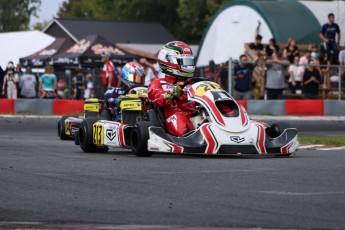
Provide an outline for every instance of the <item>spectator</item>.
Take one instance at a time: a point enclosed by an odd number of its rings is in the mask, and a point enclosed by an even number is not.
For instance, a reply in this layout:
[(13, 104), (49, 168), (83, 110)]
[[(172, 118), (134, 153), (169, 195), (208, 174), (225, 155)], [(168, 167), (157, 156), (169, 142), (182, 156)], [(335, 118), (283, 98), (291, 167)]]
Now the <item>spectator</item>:
[(84, 93), (84, 99), (88, 99), (94, 97), (93, 88), (93, 84), (91, 74), (87, 74), (86, 77), (86, 87)]
[(319, 46), (317, 44), (313, 44), (311, 47), (311, 59), (315, 60), (319, 60), (321, 55), (319, 50)]
[(266, 63), (267, 56), (265, 51), (261, 51), (256, 62), (257, 62), (257, 64), (254, 69), (253, 74), (253, 78), (254, 78), (256, 82), (255, 97), (257, 99), (264, 99), (265, 92), (265, 88), (266, 70)]
[(223, 90), (228, 91), (228, 62), (221, 64), (217, 74), (216, 81), (216, 83), (220, 85)]
[(103, 83), (105, 88), (118, 87), (120, 87), (121, 83), (121, 77), (118, 70), (117, 70), (113, 64), (110, 59), (111, 56), (109, 52), (107, 51), (103, 51), (101, 55), (102, 56), (102, 60), (104, 63), (103, 69), (102, 76)]
[(299, 65), (303, 65), (301, 66), (307, 67), (309, 62), (311, 58), (311, 51), (309, 50), (308, 49), (300, 59), (299, 64)]
[(299, 51), (297, 46), (296, 43), (296, 39), (294, 38), (290, 38), (288, 41), (287, 46), (284, 48), (283, 53), (283, 57), (288, 59), (291, 64), (294, 64), (294, 57), (298, 55), (299, 55)]
[[(339, 63), (341, 66), (345, 66), (345, 47), (344, 49), (341, 51), (340, 51), (338, 59)], [(345, 46), (345, 45), (344, 43), (344, 48)]]
[(276, 44), (276, 40), (273, 38), (272, 37), (269, 41), (268, 45), (266, 45), (265, 49), (267, 56), (271, 58), (272, 57), (276, 55), (274, 54), (277, 54), (280, 50), (279, 46)]
[(276, 53), (278, 54), (274, 55), (273, 59), (268, 59), (267, 62), (267, 72), (266, 87), (267, 99), (271, 100), (274, 99), (279, 99), (283, 93), (283, 91), (285, 87), (285, 83), (284, 66), (289, 64), (289, 60), (282, 59), (282, 54), (280, 53)]
[(335, 64), (337, 60), (336, 60), (338, 56), (339, 51), (340, 37), (341, 39), (340, 30), (338, 24), (334, 23), (335, 17), (333, 13), (329, 13), (331, 14), (328, 14), (328, 23), (324, 24), (321, 29), (320, 32), (320, 37), (324, 42), (324, 48), (325, 52), (327, 52), (330, 58), (331, 62), (331, 63)]
[(36, 80), (36, 76), (32, 74), (31, 69), (30, 67), (27, 67), (25, 73), (20, 79), (20, 95), (24, 98), (35, 98), (36, 96), (36, 86), (37, 82)]
[(315, 62), (315, 60), (310, 60), (308, 69), (305, 70), (303, 80), (303, 91), (305, 98), (310, 99), (318, 99), (319, 97), (318, 93), (320, 82), (321, 84), (321, 79), (320, 74), (316, 67)]
[(144, 68), (146, 74), (145, 77), (145, 81), (144, 85), (148, 87), (153, 80), (158, 78), (158, 74), (155, 68), (152, 64), (148, 62), (146, 58), (140, 58), (139, 62)]
[(55, 74), (54, 75), (54, 70), (53, 66), (49, 65), (48, 64), (45, 68), (45, 73), (40, 77), (39, 81), (39, 85), (38, 96), (42, 97), (40, 98), (45, 98), (49, 92), (56, 92), (57, 90), (57, 78)]
[(252, 77), (253, 65), (248, 63), (248, 57), (244, 54), (240, 56), (240, 63), (239, 65), (235, 67), (233, 79), (235, 82), (234, 90), (234, 94), (233, 95), (235, 99), (253, 99), (251, 85)]
[(291, 93), (295, 94), (296, 92), (296, 90), (300, 90), (302, 89), (302, 85), (304, 72), (304, 66), (299, 65), (299, 56), (295, 56), (294, 59), (294, 63), (289, 66), (289, 70), (288, 71), (290, 76), (289, 78), (288, 85), (290, 89)]
[(330, 88), (330, 65), (331, 63), (329, 59), (328, 53), (323, 53), (320, 58), (319, 61), (321, 77), (322, 80), (323, 78), (324, 86), (324, 87), (329, 88)]
[(342, 49), (344, 50), (340, 51), (338, 60), (340, 65), (342, 66), (342, 79), (345, 79), (345, 49)]
[(209, 63), (209, 68), (206, 69), (204, 73), (205, 77), (210, 81), (214, 81), (215, 82), (216, 80), (217, 72), (214, 60), (210, 60)]
[(84, 95), (83, 92), (85, 88), (85, 79), (83, 75), (83, 70), (81, 69), (77, 69), (76, 72), (76, 77), (75, 75), (72, 79), (72, 87), (73, 93), (72, 97), (73, 99), (82, 100)]
[(19, 78), (15, 71), (14, 67), (13, 62), (9, 62), (7, 66), (6, 74), (5, 74), (3, 82), (2, 94), (4, 95), (6, 94), (8, 99), (17, 99), (18, 91), (18, 86)]
[(68, 89), (66, 81), (63, 79), (59, 79), (57, 82), (57, 91), (59, 98), (68, 98)]
[[(0, 67), (0, 89), (2, 89), (3, 85), (4, 77), (5, 73), (1, 66)], [(2, 95), (3, 94), (0, 94), (0, 99)]]
[(154, 65), (153, 63), (153, 65), (155, 72), (157, 72), (158, 79), (165, 78), (165, 75), (161, 70), (157, 61)]
[(260, 35), (256, 35), (255, 40), (255, 42), (254, 43), (250, 43), (249, 46), (250, 49), (257, 51), (263, 51), (264, 49), (264, 45), (262, 43), (262, 36)]

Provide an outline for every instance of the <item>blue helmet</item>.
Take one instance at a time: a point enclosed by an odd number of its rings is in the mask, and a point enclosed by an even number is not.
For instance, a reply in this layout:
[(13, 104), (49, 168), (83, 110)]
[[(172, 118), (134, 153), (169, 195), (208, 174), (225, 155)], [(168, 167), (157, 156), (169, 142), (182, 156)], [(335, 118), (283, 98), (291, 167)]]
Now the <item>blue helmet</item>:
[(142, 86), (144, 84), (145, 78), (145, 74), (144, 67), (138, 63), (136, 62), (130, 62), (126, 64), (125, 64), (121, 72), (122, 82), (126, 85), (130, 87), (138, 86)]

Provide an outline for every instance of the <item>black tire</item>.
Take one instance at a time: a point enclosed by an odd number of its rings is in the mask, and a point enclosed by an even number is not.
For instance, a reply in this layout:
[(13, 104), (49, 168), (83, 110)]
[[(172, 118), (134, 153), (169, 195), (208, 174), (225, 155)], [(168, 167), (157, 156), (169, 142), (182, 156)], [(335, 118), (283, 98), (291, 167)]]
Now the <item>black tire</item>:
[(153, 152), (149, 152), (147, 148), (147, 144), (149, 137), (149, 129), (148, 129), (151, 125), (151, 123), (146, 121), (142, 121), (134, 125), (131, 134), (131, 147), (134, 154), (138, 157), (151, 157)]
[(268, 137), (275, 138), (281, 135), (283, 131), (280, 126), (281, 125), (276, 124), (272, 124), (271, 126), (267, 128), (267, 134), (270, 136)]
[(70, 116), (64, 116), (59, 120), (58, 125), (58, 136), (59, 136), (61, 140), (69, 140), (70, 138), (70, 136), (66, 135), (65, 130), (65, 120)]
[(105, 147), (99, 147), (93, 144), (93, 124), (99, 120), (98, 118), (94, 117), (87, 117), (87, 118), (83, 120), (78, 131), (79, 144), (81, 148), (84, 152), (107, 152), (109, 148)]
[(74, 137), (74, 141), (75, 145), (79, 145), (79, 131), (78, 129), (75, 133)]

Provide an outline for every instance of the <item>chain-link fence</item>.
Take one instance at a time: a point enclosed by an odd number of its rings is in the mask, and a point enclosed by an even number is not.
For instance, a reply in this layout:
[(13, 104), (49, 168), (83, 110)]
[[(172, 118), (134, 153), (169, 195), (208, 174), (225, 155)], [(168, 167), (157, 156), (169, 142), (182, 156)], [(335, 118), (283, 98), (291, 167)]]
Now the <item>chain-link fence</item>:
[(195, 75), (207, 78), (218, 83), (224, 89), (234, 96), (235, 99), (254, 99), (258, 100), (285, 99), (322, 99), (345, 100), (345, 66), (317, 64), (309, 65), (301, 65), (295, 66), (288, 63), (283, 64), (278, 62), (270, 61), (239, 63), (238, 61), (229, 59), (229, 62), (217, 65), (212, 70), (207, 66), (198, 67)]

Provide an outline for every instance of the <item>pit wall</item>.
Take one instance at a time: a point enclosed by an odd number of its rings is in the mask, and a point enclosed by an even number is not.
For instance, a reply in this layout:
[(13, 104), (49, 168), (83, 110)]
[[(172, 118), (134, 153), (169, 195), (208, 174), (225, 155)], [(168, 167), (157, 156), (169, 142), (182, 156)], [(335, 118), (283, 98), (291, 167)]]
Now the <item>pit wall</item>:
[[(239, 100), (238, 102), (245, 107), (249, 115), (264, 115), (287, 116), (345, 116), (345, 101), (333, 100), (257, 100)], [(79, 113), (83, 113), (83, 101), (73, 100), (25, 99), (19, 99), (15, 100), (7, 99), (0, 99), (0, 114), (20, 114), (43, 115), (65, 115)]]

